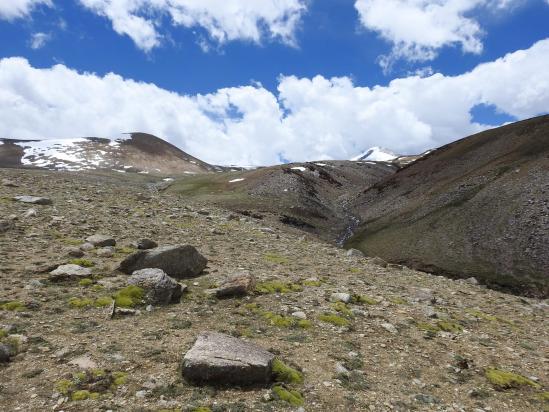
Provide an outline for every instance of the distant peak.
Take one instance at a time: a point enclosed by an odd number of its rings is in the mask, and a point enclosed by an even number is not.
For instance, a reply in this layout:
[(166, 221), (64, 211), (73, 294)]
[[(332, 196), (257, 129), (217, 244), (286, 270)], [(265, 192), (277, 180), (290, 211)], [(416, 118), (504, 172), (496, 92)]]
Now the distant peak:
[(390, 161), (395, 159), (401, 156), (397, 154), (388, 149), (377, 146), (374, 146), (355, 157), (350, 160), (355, 161), (361, 161), (365, 160), (374, 161)]

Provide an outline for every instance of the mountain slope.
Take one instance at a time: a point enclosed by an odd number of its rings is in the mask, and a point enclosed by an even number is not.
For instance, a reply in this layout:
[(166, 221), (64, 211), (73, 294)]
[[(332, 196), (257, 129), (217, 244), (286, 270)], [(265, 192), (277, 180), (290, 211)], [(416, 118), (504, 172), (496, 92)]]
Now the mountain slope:
[(373, 161), (390, 161), (400, 156), (387, 149), (375, 146), (365, 151), (359, 155), (351, 159), (353, 161), (366, 161), (364, 160)]
[(35, 167), (56, 170), (78, 171), (85, 170), (113, 170), (121, 172), (133, 172), (161, 174), (205, 173), (219, 169), (191, 156), (169, 143), (153, 135), (142, 133), (133, 133), (116, 139), (109, 139), (92, 137), (71, 139), (35, 140), (0, 139), (0, 167)]
[(473, 276), (491, 285), (546, 296), (549, 288), (549, 174), (549, 116), (543, 116), (488, 131), (454, 142), (431, 153), (364, 191), (355, 201), (355, 207), (363, 224), (346, 246), (359, 248), (371, 255), (378, 255), (386, 259), (437, 273), (463, 277)]

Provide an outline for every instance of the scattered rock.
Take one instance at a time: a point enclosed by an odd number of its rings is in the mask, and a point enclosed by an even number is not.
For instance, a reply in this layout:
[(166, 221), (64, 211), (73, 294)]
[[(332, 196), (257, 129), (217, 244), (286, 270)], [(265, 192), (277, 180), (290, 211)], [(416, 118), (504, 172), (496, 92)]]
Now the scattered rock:
[(155, 248), (159, 245), (156, 242), (150, 239), (144, 238), (145, 239), (140, 239), (137, 243), (137, 249), (142, 250), (146, 250)]
[(182, 293), (182, 286), (166, 274), (163, 270), (154, 268), (141, 269), (143, 270), (134, 271), (128, 280), (128, 284), (139, 286), (145, 290), (145, 299), (147, 303), (154, 305), (166, 305), (172, 303), (179, 303)]
[(6, 187), (11, 187), (16, 188), (14, 187), (19, 187), (16, 183), (8, 179), (2, 179), (2, 185)]
[(42, 197), (28, 196), (24, 195), (26, 196), (17, 196), (13, 199), (16, 201), (33, 204), (42, 205), (49, 205), (53, 204), (52, 200), (48, 198)]
[(389, 323), (382, 323), (381, 326), (384, 329), (389, 332), (393, 334), (398, 334), (398, 330), (397, 329), (393, 324)]
[(156, 268), (161, 269), (167, 274), (178, 279), (192, 277), (199, 275), (205, 268), (207, 264), (207, 259), (200, 254), (193, 246), (187, 245), (180, 245), (178, 246), (165, 246), (143, 251), (139, 251), (127, 257), (120, 265), (119, 270), (126, 274), (130, 274), (137, 270), (148, 268)]
[(222, 298), (234, 296), (241, 296), (245, 295), (254, 290), (256, 283), (255, 277), (248, 273), (242, 273), (231, 277), (222, 283), (219, 288), (215, 289), (215, 293), (218, 298)]
[(99, 234), (95, 234), (86, 238), (86, 241), (96, 247), (114, 246), (117, 244), (116, 243), (115, 239), (109, 236)]
[(468, 278), (464, 281), (466, 282), (473, 285), (477, 285), (479, 284), (478, 280), (474, 277), (469, 277), (471, 278)]
[(274, 359), (274, 355), (260, 347), (256, 345), (234, 337), (215, 332), (203, 332), (198, 337), (193, 347), (185, 354), (182, 364), (182, 374), (184, 378), (191, 382), (211, 384), (238, 385), (266, 384), (272, 380), (272, 363)]
[(25, 218), (36, 217), (37, 215), (37, 211), (33, 208), (31, 208), (27, 210), (23, 216)]
[(97, 363), (90, 358), (89, 356), (83, 355), (69, 361), (69, 365), (76, 366), (80, 369), (93, 369), (97, 368)]
[(49, 280), (54, 282), (59, 281), (85, 278), (91, 276), (92, 272), (92, 269), (82, 267), (78, 265), (72, 264), (68, 264), (66, 265), (62, 265), (58, 267), (50, 273)]
[(332, 293), (332, 295), (330, 297), (330, 301), (335, 302), (339, 302), (349, 303), (351, 299), (351, 295), (348, 293), (343, 293), (340, 292), (336, 293)]
[(292, 313), (291, 312), (291, 316), (296, 317), (294, 318), (305, 320), (307, 319), (307, 315), (302, 311), (297, 311)]
[(434, 292), (430, 289), (426, 288), (422, 288), (412, 287), (409, 291), (411, 296), (414, 301), (418, 302), (422, 302), (435, 303), (436, 299), (435, 300)]
[(109, 246), (105, 247), (104, 247), (97, 250), (96, 253), (98, 257), (107, 258), (114, 256), (115, 251), (113, 247)]
[(337, 362), (335, 366), (335, 371), (337, 375), (349, 375), (349, 371), (342, 363), (338, 362)]
[(66, 254), (71, 257), (78, 258), (80, 258), (84, 256), (84, 251), (77, 247), (70, 247), (66, 249)]
[(388, 263), (386, 261), (379, 257), (375, 257), (370, 260), (370, 263), (377, 265), (381, 267), (387, 267), (388, 265)]
[(95, 248), (96, 247), (92, 244), (88, 242), (86, 242), (79, 246), (80, 249), (84, 251), (89, 251)]
[(0, 233), (4, 233), (15, 228), (15, 225), (13, 221), (9, 220), (1, 220), (0, 223)]
[(363, 252), (357, 249), (354, 249), (352, 248), (348, 250), (347, 249), (346, 256), (353, 257), (364, 257), (364, 256)]

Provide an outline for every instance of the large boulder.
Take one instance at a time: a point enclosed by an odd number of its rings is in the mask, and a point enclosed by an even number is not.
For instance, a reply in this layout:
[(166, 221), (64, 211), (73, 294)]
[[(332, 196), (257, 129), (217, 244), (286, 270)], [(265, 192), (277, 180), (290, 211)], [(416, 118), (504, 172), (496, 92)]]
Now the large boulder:
[(14, 200), (25, 203), (41, 205), (50, 205), (53, 203), (51, 199), (43, 197), (27, 196), (15, 196)]
[(243, 272), (244, 273), (237, 274), (230, 277), (221, 284), (219, 288), (214, 289), (213, 291), (218, 298), (225, 298), (235, 296), (242, 296), (247, 294), (254, 290), (256, 283), (255, 277), (249, 273)]
[(8, 346), (4, 344), (0, 344), (0, 363), (7, 363), (10, 361), (12, 354), (11, 348)]
[(259, 346), (231, 336), (215, 332), (203, 332), (198, 337), (194, 345), (184, 356), (181, 369), (183, 377), (190, 382), (208, 384), (231, 385), (240, 385), (244, 386), (269, 383), (272, 379), (272, 363), (274, 359), (274, 355)]
[(163, 270), (155, 268), (149, 268), (136, 271), (135, 270), (128, 280), (128, 284), (138, 286), (144, 289), (146, 302), (153, 305), (165, 305), (179, 302), (183, 292), (182, 285), (177, 282), (166, 274)]
[(205, 268), (207, 264), (207, 259), (198, 252), (193, 246), (187, 245), (179, 245), (177, 246), (164, 246), (148, 250), (141, 250), (127, 257), (119, 266), (119, 270), (125, 273), (130, 274), (137, 270), (148, 268), (156, 268), (161, 269), (168, 275), (178, 279), (193, 277), (199, 275)]
[(59, 266), (49, 274), (49, 280), (55, 282), (55, 281), (72, 280), (87, 278), (92, 275), (92, 270), (75, 264), (68, 264)]

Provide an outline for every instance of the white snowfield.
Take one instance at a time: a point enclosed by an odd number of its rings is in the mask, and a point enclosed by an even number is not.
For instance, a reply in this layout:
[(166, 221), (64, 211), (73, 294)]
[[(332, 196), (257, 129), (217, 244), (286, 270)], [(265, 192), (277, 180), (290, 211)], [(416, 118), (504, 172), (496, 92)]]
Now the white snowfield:
[(238, 178), (236, 179), (230, 180), (229, 183), (233, 183), (240, 182), (246, 180), (243, 178)]
[(294, 170), (298, 170), (302, 172), (305, 172), (307, 169), (304, 167), (298, 166), (300, 167), (293, 167), (290, 169)]
[(365, 160), (374, 161), (390, 161), (395, 159), (399, 157), (399, 155), (387, 149), (376, 146), (365, 151), (361, 154), (351, 159), (353, 161), (361, 161)]

